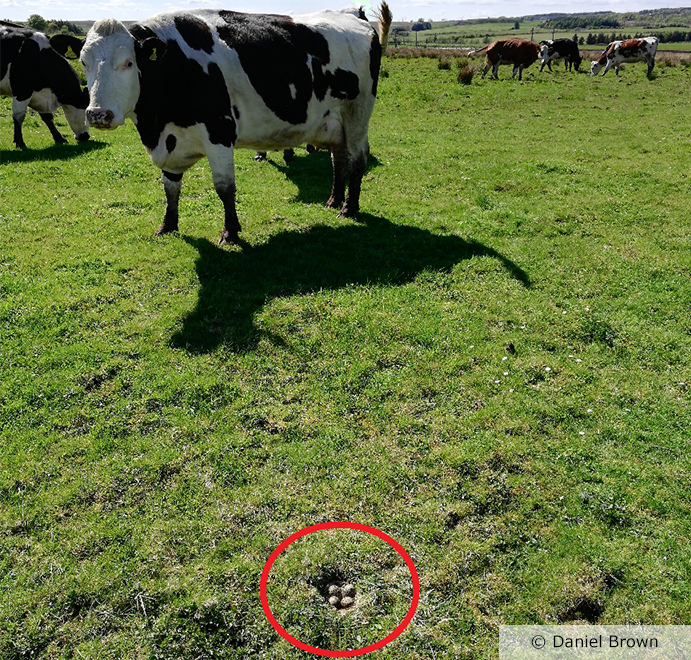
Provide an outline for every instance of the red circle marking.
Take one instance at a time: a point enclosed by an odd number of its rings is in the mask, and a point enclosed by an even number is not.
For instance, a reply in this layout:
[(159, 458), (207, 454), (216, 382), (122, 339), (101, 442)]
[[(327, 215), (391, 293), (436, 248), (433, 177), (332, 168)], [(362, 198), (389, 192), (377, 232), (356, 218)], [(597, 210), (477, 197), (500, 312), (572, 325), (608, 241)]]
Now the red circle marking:
[[(388, 535), (376, 528), (353, 522), (328, 522), (310, 526), (291, 535), (276, 548), (267, 561), (262, 572), (260, 584), (260, 598), (265, 615), (276, 631), (285, 639), (298, 648), (313, 654), (329, 657), (353, 657), (370, 653), (383, 647), (398, 637), (409, 624), (414, 616), (419, 600), (420, 591), (418, 574), (411, 558), (401, 545)], [(404, 619), (391, 633), (381, 640), (373, 644), (359, 649), (343, 651), (321, 649), (304, 643), (291, 635), (278, 623), (269, 606), (267, 595), (267, 584), (270, 571), (278, 556), (292, 543), (302, 537), (317, 531), (336, 528), (341, 529), (351, 529), (365, 532), (376, 536), (394, 548), (404, 560), (410, 572), (413, 585), (413, 595), (411, 605)]]

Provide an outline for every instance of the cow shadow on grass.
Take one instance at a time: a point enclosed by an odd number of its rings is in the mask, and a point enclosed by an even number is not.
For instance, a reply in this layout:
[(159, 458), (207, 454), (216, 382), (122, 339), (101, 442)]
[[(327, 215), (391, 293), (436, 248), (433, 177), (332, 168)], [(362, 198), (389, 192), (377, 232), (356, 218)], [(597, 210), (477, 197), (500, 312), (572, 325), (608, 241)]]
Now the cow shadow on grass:
[(530, 279), (519, 266), (490, 247), (454, 236), (443, 236), (413, 227), (397, 225), (383, 218), (361, 213), (359, 223), (343, 227), (316, 226), (304, 232), (287, 231), (277, 234), (264, 243), (254, 246), (242, 242), (242, 251), (227, 251), (205, 239), (184, 237), (185, 241), (198, 251), (196, 267), (200, 285), (196, 307), (182, 321), (182, 326), (170, 339), (171, 346), (195, 353), (205, 353), (223, 344), (236, 352), (253, 350), (264, 332), (254, 324), (255, 314), (270, 300), (325, 290), (334, 290), (353, 285), (398, 285), (408, 283), (423, 271), (449, 271), (456, 263), (478, 256), (487, 256), (498, 260), (510, 276), (529, 288)]
[[(332, 182), (332, 165), (330, 153), (326, 150), (320, 150), (313, 153), (296, 155), (295, 159), (286, 165), (282, 159), (278, 161), (268, 157), (268, 162), (277, 170), (283, 173), (289, 181), (297, 187), (298, 191), (294, 201), (302, 203), (312, 203), (323, 204), (330, 197)], [(368, 158), (365, 173), (379, 165), (380, 161), (374, 156), (370, 154)]]
[(48, 147), (40, 149), (34, 149), (30, 148), (20, 149), (15, 148), (9, 149), (0, 149), (0, 165), (13, 163), (43, 161), (65, 161), (77, 158), (88, 152), (104, 148), (108, 146), (108, 142), (102, 142), (89, 140), (84, 142), (63, 144), (54, 144)]

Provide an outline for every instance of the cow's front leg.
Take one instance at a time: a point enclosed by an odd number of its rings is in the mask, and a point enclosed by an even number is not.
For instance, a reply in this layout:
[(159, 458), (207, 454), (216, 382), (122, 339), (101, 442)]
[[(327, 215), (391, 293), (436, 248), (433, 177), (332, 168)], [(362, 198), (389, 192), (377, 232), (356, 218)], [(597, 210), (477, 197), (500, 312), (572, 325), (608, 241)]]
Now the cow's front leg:
[(239, 233), (241, 229), (236, 210), (236, 190), (234, 168), (234, 155), (233, 148), (222, 145), (213, 145), (207, 149), (207, 158), (211, 169), (215, 189), (224, 206), (224, 227), (219, 240), (219, 245), (239, 244)]
[(348, 167), (348, 159), (346, 149), (340, 149), (338, 150), (332, 149), (331, 154), (333, 173), (332, 189), (330, 197), (326, 204), (326, 208), (337, 208), (343, 206), (345, 199), (345, 192), (346, 178)]
[(24, 149), (26, 145), (23, 139), (22, 126), (30, 100), (30, 98), (25, 101), (19, 101), (15, 98), (13, 98), (12, 105), (12, 111), (14, 130), (13, 140), (17, 148)]
[(156, 232), (156, 236), (176, 231), (178, 230), (179, 212), (179, 201), (182, 184), (182, 174), (176, 174), (162, 170), (162, 180), (164, 187), (166, 198), (166, 209), (164, 218), (162, 223)]
[(48, 128), (56, 144), (63, 144), (68, 142), (59, 132), (56, 127), (54, 123), (54, 117), (52, 113), (40, 113), (41, 118)]

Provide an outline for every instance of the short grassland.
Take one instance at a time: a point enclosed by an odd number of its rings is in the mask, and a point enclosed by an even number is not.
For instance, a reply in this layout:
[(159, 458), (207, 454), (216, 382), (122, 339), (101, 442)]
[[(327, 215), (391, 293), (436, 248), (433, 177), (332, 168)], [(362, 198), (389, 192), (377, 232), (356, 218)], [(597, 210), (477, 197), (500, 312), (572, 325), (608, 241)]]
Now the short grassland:
[[(377, 657), (415, 659), (497, 658), (499, 624), (584, 621), (611, 623), (691, 623), (691, 463), (690, 454), (691, 242), (689, 155), (690, 70), (680, 66), (659, 67), (649, 81), (641, 64), (603, 78), (528, 69), (521, 84), (502, 66), (499, 79), (457, 84), (457, 66), (440, 70), (435, 59), (386, 59), (370, 133), (371, 155), (357, 221), (341, 219), (325, 206), (331, 178), (328, 155), (303, 153), (288, 167), (273, 153), (269, 162), (254, 163), (250, 152), (237, 153), (238, 210), (243, 225), (242, 246), (218, 248), (223, 212), (204, 161), (185, 175), (179, 234), (153, 238), (163, 213), (163, 188), (131, 124), (81, 145), (54, 146), (37, 116), (26, 118), (26, 152), (13, 149), (9, 101), (0, 100), (0, 589), (0, 658), (310, 658), (281, 639), (264, 617), (259, 596), (260, 573), (271, 552), (291, 534), (315, 522), (349, 520), (378, 528), (398, 541), (414, 560), (421, 582), (420, 606), (409, 628)], [(274, 573), (295, 589), (277, 594), (282, 621), (310, 639), (355, 648), (401, 616), (406, 577), (387, 556), (348, 546), (339, 556), (327, 536), (311, 538), (315, 560), (287, 554)], [(307, 586), (334, 565), (362, 586), (363, 601), (376, 605), (377, 589), (390, 593), (390, 607), (371, 606), (367, 630), (317, 607)]]

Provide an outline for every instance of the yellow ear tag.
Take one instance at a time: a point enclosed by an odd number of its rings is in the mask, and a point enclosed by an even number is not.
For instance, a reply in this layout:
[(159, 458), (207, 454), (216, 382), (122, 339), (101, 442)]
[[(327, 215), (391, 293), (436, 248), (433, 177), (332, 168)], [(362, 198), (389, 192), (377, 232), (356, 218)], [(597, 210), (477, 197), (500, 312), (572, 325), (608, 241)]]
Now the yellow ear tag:
[(157, 52), (156, 48), (154, 48), (149, 59), (152, 61), (156, 61), (157, 59)]
[(74, 51), (71, 46), (68, 46), (68, 48), (65, 54), (65, 57), (69, 59), (77, 59), (78, 57), (76, 53)]

